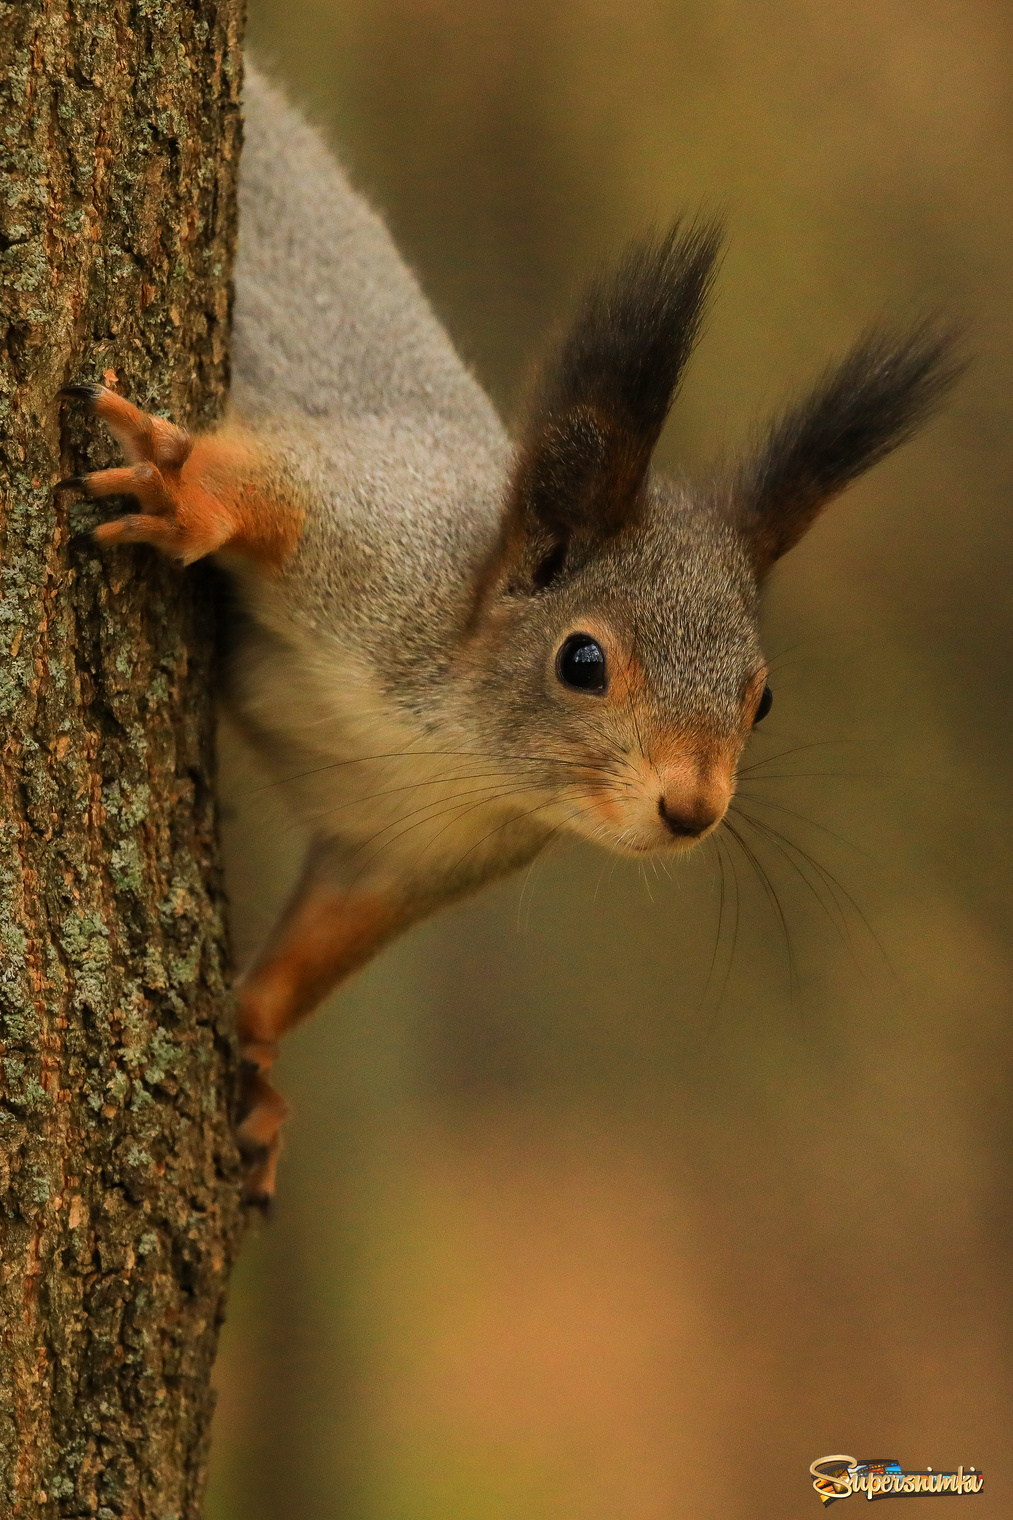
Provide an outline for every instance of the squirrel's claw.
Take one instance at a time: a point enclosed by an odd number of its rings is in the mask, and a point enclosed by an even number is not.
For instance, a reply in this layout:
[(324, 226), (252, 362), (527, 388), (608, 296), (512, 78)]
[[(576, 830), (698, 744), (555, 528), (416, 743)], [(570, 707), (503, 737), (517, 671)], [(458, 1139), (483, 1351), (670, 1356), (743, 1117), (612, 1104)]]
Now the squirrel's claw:
[(86, 401), (93, 404), (99, 399), (105, 388), (97, 383), (80, 383), (64, 387), (58, 392), (59, 398)]

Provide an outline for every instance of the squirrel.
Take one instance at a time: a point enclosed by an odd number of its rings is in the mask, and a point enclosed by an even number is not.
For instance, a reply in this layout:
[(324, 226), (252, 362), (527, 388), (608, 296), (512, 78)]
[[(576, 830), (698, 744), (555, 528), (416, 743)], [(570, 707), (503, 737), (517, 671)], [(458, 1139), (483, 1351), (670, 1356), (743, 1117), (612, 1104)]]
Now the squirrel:
[(312, 838), (298, 887), (264, 948), (237, 984), (244, 1096), (238, 1127), (247, 1202), (265, 1208), (273, 1197), (284, 1102), (269, 1080), (281, 1036), (390, 939), (429, 912), (528, 862), (558, 835), (575, 834), (627, 855), (686, 851), (719, 827), (733, 796), (741, 750), (773, 701), (757, 630), (759, 594), (771, 566), (800, 540), (825, 504), (923, 424), (959, 372), (952, 329), (928, 319), (897, 333), (875, 328), (766, 429), (740, 464), (697, 486), (657, 475), (650, 461), (699, 330), (721, 243), (719, 226), (700, 220), (640, 239), (588, 286), (567, 335), (546, 367), (515, 441), (456, 352), (378, 216), (352, 188), (320, 137), (254, 68), (247, 69), (231, 408), (220, 428), (196, 438), (98, 384), (69, 387), (114, 434), (127, 463), (58, 483), (93, 497), (134, 496), (140, 509), (94, 528), (99, 545), (148, 543), (185, 565), (213, 554), (235, 580), (237, 609), (227, 697), (242, 727), (288, 790)]

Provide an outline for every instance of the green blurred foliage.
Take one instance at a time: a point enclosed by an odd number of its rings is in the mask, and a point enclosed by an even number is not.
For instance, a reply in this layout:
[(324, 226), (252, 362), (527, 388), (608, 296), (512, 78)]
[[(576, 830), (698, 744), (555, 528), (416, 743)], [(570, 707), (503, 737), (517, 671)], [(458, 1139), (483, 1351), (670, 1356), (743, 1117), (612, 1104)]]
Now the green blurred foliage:
[[(669, 877), (572, 848), (425, 926), (391, 949), (289, 1045), (279, 1075), (293, 1108), (275, 1222), (246, 1246), (224, 1341), (211, 1520), (773, 1520), (817, 1511), (807, 1465), (829, 1451), (896, 1455), (905, 1466), (976, 1464), (990, 1474), (979, 1520), (1008, 1511), (1011, 1031), (1008, 795), (1011, 781), (1010, 268), (1011, 15), (998, 0), (709, 0), (498, 0), (251, 0), (251, 46), (320, 123), (389, 223), (463, 352), (509, 417), (580, 276), (628, 235), (688, 207), (724, 207), (733, 234), (710, 327), (661, 450), (664, 466), (702, 472), (875, 318), (940, 307), (966, 319), (973, 366), (945, 418), (847, 495), (776, 574), (766, 608), (776, 705), (749, 758), (738, 827), (756, 862), (728, 836)], [(298, 860), (299, 839), (236, 739), (225, 731), (223, 753), (237, 945), (244, 956), (266, 929)]]

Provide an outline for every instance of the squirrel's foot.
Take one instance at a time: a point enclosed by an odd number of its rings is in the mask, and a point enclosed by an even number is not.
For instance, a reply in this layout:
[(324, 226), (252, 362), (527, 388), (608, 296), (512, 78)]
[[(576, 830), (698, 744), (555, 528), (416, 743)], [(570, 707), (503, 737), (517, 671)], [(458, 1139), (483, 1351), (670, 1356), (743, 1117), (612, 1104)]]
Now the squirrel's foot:
[(224, 546), (237, 531), (227, 492), (212, 494), (207, 483), (233, 485), (230, 478), (231, 453), (215, 437), (196, 439), (160, 416), (152, 416), (101, 385), (74, 385), (60, 394), (84, 402), (109, 428), (129, 462), (116, 470), (101, 470), (57, 482), (56, 489), (73, 489), (91, 497), (135, 496), (142, 509), (96, 527), (93, 537), (101, 544), (149, 544), (186, 565)]
[(240, 1073), (240, 1094), (236, 1136), (243, 1164), (243, 1202), (268, 1214), (274, 1196), (277, 1163), (281, 1145), (280, 1128), (289, 1111), (281, 1096), (271, 1085), (256, 1059), (250, 1059), (244, 1052)]

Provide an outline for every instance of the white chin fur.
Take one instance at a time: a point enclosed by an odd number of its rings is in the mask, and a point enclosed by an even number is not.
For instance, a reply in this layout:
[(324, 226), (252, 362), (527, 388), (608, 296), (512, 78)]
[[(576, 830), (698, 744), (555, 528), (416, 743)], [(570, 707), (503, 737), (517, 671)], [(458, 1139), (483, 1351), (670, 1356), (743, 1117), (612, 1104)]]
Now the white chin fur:
[(639, 857), (654, 854), (684, 854), (702, 842), (701, 838), (675, 837), (663, 828), (640, 829), (633, 827), (623, 829), (591, 819), (579, 819), (571, 822), (571, 830), (580, 837), (617, 854)]

